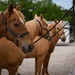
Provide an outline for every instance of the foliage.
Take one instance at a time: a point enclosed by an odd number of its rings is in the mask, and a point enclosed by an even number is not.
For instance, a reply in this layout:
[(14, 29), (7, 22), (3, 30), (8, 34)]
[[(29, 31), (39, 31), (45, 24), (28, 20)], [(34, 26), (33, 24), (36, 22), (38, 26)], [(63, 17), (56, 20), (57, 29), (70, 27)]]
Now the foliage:
[[(60, 6), (58, 6), (51, 1), (53, 0), (44, 0), (38, 1), (34, 3), (33, 2), (32, 0), (0, 0), (0, 10), (3, 11), (6, 9), (7, 9), (8, 5), (12, 2), (14, 3), (14, 7), (15, 7), (19, 4), (21, 4), (21, 8), (23, 8), (21, 10), (26, 17), (26, 20), (30, 20), (34, 18), (34, 14), (36, 14), (40, 15), (42, 13), (46, 20), (52, 20), (59, 19), (57, 20), (61, 19), (61, 18), (64, 14), (64, 12), (62, 11)], [(67, 17), (64, 19), (67, 20), (71, 17), (71, 15)]]

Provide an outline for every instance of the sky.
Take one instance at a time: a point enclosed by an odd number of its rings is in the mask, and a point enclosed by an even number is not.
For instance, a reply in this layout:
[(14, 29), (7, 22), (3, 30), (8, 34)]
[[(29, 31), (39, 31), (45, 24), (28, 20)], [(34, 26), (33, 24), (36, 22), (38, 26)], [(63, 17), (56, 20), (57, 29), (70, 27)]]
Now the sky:
[(70, 9), (72, 6), (72, 1), (74, 0), (52, 0), (54, 4), (55, 3), (58, 5), (60, 5), (66, 9)]

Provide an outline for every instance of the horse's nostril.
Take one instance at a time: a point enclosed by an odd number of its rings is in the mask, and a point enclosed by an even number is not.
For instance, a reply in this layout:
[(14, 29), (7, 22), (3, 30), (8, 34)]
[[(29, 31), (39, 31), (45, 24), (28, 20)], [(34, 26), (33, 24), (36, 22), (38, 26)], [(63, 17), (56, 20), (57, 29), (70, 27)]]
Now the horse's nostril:
[(31, 49), (31, 51), (34, 47), (34, 45), (32, 43), (30, 46), (29, 44), (29, 49)]
[(22, 50), (26, 55), (28, 52), (28, 50), (23, 46), (22, 45)]
[(62, 41), (65, 42), (66, 40), (66, 38), (63, 38)]

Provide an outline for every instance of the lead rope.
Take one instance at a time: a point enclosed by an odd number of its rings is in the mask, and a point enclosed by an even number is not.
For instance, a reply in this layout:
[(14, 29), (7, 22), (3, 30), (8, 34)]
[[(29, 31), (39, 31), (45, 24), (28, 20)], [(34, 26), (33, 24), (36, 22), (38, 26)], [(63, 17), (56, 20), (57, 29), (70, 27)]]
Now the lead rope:
[[(51, 37), (52, 38), (53, 37), (63, 28), (75, 17), (73, 16), (62, 28)], [(61, 34), (62, 36), (62, 33)]]
[[(72, 10), (73, 6), (72, 6), (64, 16), (60, 19), (58, 23), (57, 23), (50, 29), (43, 35), (38, 39), (32, 43), (36, 43), (38, 41), (47, 34), (59, 23), (62, 19), (64, 19), (67, 14)], [(74, 16), (73, 15), (73, 17), (74, 17)], [(66, 25), (67, 25), (67, 24), (66, 23)], [(64, 26), (63, 25), (63, 27), (64, 27)]]

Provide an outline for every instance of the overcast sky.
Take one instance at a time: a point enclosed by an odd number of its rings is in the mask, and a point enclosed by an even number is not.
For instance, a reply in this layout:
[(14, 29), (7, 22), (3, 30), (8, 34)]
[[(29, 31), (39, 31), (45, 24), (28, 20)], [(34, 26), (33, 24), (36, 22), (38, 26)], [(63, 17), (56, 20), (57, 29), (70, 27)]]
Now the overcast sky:
[(72, 1), (74, 0), (51, 0), (58, 5), (60, 5), (66, 9), (70, 9), (72, 6)]

